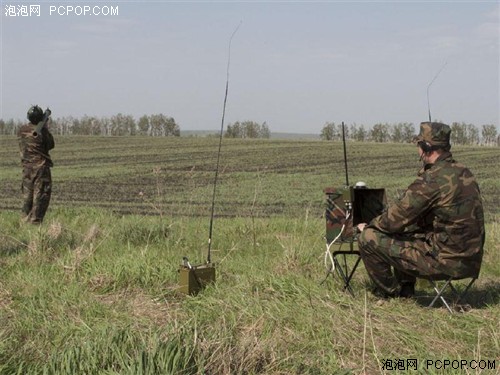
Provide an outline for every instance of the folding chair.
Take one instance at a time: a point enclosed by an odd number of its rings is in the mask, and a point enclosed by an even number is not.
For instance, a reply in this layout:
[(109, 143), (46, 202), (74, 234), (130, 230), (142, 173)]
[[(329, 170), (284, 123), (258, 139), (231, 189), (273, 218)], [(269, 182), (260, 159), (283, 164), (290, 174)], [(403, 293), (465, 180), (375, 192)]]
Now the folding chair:
[[(352, 278), (361, 260), (360, 254), (356, 247), (358, 245), (350, 241), (349, 246), (349, 250), (337, 250), (332, 252), (333, 261), (334, 261), (335, 270), (343, 281), (343, 289), (348, 291), (354, 298), (355, 294), (350, 284)], [(355, 256), (355, 262), (352, 268), (350, 270), (347, 261), (347, 255), (351, 256)], [(342, 263), (339, 261), (339, 257), (342, 257), (343, 262)]]
[[(453, 299), (453, 304), (456, 305), (460, 303), (476, 280), (477, 279), (477, 275), (473, 276), (467, 277), (454, 277), (431, 279), (433, 278), (426, 278), (431, 284), (433, 288), (436, 293), (436, 295), (431, 302), (428, 307), (432, 308), (437, 300), (440, 299), (443, 304), (448, 310), (450, 313), (454, 313), (449, 304), (445, 299), (443, 295), (445, 291), (449, 288), (451, 291)], [(464, 280), (469, 278), (471, 279), (464, 290), (461, 292), (458, 291), (452, 283), (452, 281)], [(441, 286), (438, 285), (438, 281), (445, 281)]]

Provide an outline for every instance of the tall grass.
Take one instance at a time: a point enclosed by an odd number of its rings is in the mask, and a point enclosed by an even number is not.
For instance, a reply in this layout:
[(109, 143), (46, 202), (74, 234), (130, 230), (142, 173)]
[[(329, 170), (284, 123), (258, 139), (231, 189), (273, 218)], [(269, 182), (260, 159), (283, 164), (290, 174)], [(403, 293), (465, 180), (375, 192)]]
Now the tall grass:
[(366, 291), (366, 275), (361, 267), (353, 282), (356, 298), (344, 292), (339, 278), (330, 276), (322, 285), (325, 276), (324, 259), (323, 220), (305, 213), (301, 218), (253, 218), (217, 219), (213, 247), (217, 273), (217, 281), (195, 297), (178, 294), (178, 266), (185, 255), (194, 263), (205, 260), (208, 219), (122, 216), (94, 209), (54, 209), (46, 223), (41, 228), (21, 225), (16, 213), (2, 213), (0, 298), (0, 373), (59, 374), (290, 374), (381, 373), (385, 359), (417, 358), (422, 372), (443, 373), (424, 369), (424, 359), (497, 359), (500, 348), (498, 260), (498, 223), (488, 224), (489, 239), (482, 275), (467, 301), (473, 307), (468, 313), (451, 315), (443, 308), (427, 309), (423, 295), (431, 291), (423, 281), (417, 285), (421, 299), (378, 301)]

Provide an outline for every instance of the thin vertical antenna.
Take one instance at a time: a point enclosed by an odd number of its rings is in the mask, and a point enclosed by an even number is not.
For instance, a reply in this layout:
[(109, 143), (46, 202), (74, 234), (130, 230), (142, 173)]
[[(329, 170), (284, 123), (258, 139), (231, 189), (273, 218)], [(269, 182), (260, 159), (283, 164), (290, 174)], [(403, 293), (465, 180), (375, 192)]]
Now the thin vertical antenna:
[(348, 171), (347, 160), (346, 146), (345, 133), (345, 126), (343, 121), (342, 123), (342, 134), (343, 144), (344, 160), (345, 168), (346, 184), (347, 188), (349, 185)]
[(437, 78), (441, 72), (447, 64), (447, 62), (444, 63), (444, 64), (432, 80), (429, 84), (427, 88), (427, 94), (428, 110), (429, 122), (432, 122), (431, 117), (430, 105), (429, 96), (429, 91), (430, 87)]
[(229, 41), (227, 66), (226, 77), (225, 95), (224, 98), (222, 116), (218, 150), (217, 159), (214, 182), (213, 191), (210, 220), (209, 229), (208, 250), (207, 259), (207, 263), (211, 263), (211, 248), (213, 228), (214, 211), (216, 194), (216, 188), (218, 179), (218, 175), (220, 159), (221, 147), (223, 135), (224, 124), (226, 105), (228, 93), (229, 75), (230, 62), (231, 52), (231, 43), (234, 36), (243, 22), (241, 20), (239, 24), (236, 28), (232, 34)]

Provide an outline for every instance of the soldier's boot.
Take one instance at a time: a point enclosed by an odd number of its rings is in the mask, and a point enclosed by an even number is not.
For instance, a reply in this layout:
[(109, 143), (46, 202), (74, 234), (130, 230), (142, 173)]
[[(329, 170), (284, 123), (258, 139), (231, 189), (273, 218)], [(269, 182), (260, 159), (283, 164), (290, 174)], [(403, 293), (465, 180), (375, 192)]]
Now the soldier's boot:
[(415, 283), (403, 283), (401, 286), (400, 292), (399, 293), (399, 297), (404, 298), (410, 298), (414, 297), (415, 293)]
[(385, 299), (397, 298), (399, 295), (396, 293), (390, 293), (379, 288), (375, 286), (371, 289), (371, 292), (375, 297)]

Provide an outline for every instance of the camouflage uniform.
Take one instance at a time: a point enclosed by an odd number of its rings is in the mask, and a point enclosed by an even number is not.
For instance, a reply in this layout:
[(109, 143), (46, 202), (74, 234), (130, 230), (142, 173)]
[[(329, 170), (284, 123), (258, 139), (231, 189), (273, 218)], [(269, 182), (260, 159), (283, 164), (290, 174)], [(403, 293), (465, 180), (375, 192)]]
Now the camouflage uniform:
[[(483, 211), (479, 188), (473, 175), (466, 167), (456, 162), (449, 151), (450, 147), (449, 143), (450, 129), (447, 125), (435, 123), (421, 123), (421, 132), (415, 141), (427, 143), (427, 147), (440, 148), (445, 150), (433, 164), (427, 164), (420, 170), (416, 179), (408, 188), (402, 198), (387, 209), (384, 213), (372, 220), (359, 236), (360, 253), (368, 273), (376, 287), (376, 291), (386, 296), (396, 296), (400, 294), (402, 284), (414, 286), (416, 277), (432, 277), (436, 279), (451, 276), (459, 278), (478, 276), (481, 264), (485, 232)], [(395, 270), (394, 276), (391, 267)]]
[(41, 132), (35, 137), (33, 134), (35, 127), (31, 122), (20, 127), (18, 134), (21, 158), (23, 167), (22, 188), (24, 202), (22, 209), (25, 221), (36, 224), (42, 222), (49, 205), (52, 187), (51, 171), (50, 169), (53, 165), (52, 161), (49, 155), (49, 150), (54, 149), (54, 138), (46, 127), (42, 128)]

